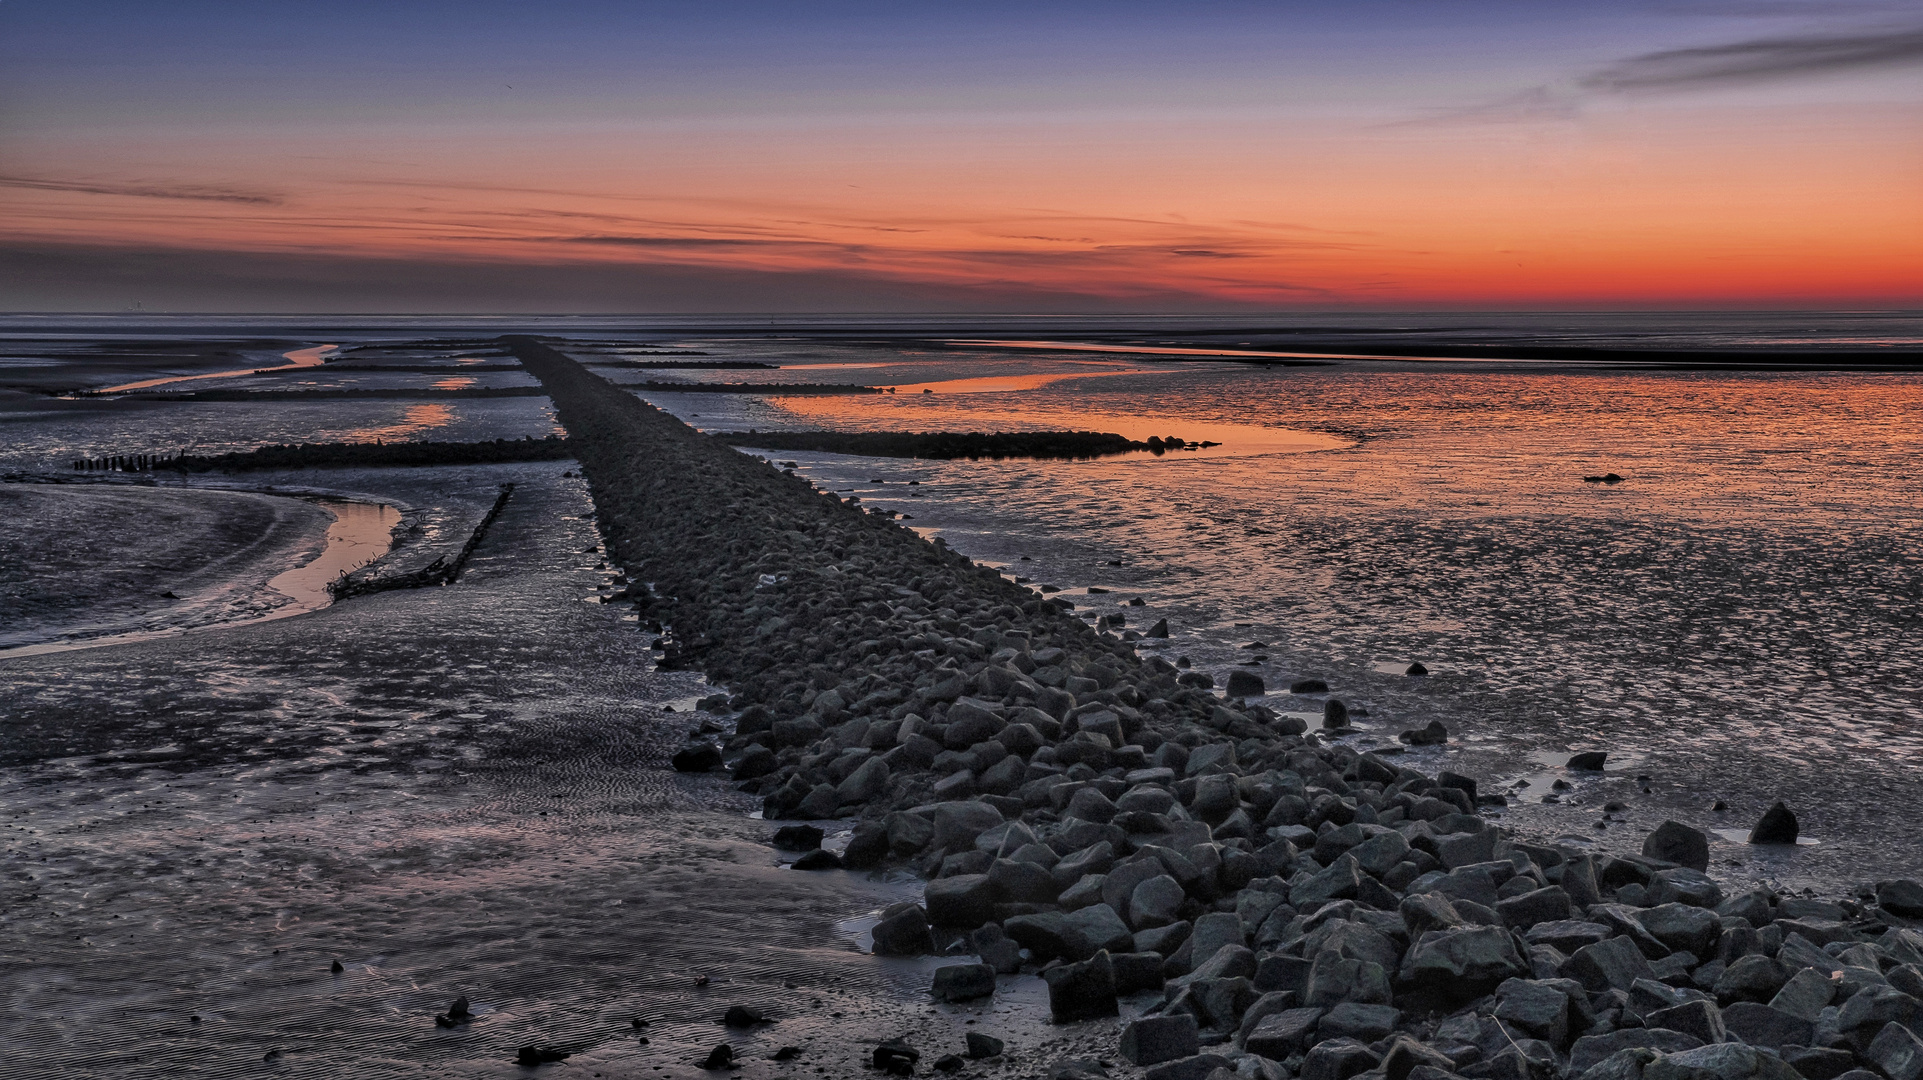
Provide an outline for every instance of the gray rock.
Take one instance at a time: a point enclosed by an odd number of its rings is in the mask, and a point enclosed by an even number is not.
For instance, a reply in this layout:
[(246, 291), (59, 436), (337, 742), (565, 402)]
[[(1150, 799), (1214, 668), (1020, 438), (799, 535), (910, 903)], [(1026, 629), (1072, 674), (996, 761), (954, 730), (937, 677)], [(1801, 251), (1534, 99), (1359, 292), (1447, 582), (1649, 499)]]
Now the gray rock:
[(1721, 920), (1715, 912), (1699, 907), (1678, 903), (1658, 905), (1641, 912), (1638, 921), (1649, 934), (1669, 949), (1680, 950), (1701, 956), (1707, 954), (1722, 932)]
[[(1102, 890), (1102, 901), (1118, 911), (1127, 909), (1131, 904), (1134, 891), (1143, 882), (1166, 873), (1162, 864), (1153, 858), (1138, 858), (1115, 866), (1107, 871)], [(1057, 873), (1062, 868), (1058, 864)], [(1064, 863), (1071, 861), (1065, 858)]]
[(1042, 976), (1047, 984), (1052, 1018), (1057, 1024), (1117, 1015), (1119, 1010), (1112, 967), (1108, 953), (1103, 951), (1082, 962), (1060, 965), (1043, 971)]
[(1718, 1000), (1726, 1004), (1742, 1000), (1764, 1002), (1771, 1000), (1786, 984), (1788, 975), (1781, 964), (1767, 956), (1750, 955), (1742, 957), (1731, 963), (1716, 981), (1713, 989)]
[(1494, 1013), (1495, 1018), (1559, 1049), (1568, 1045), (1570, 1030), (1570, 999), (1562, 991), (1535, 981), (1518, 979), (1503, 983), (1498, 989), (1498, 1003)]
[(1332, 952), (1322, 952), (1313, 959), (1307, 978), (1303, 1000), (1307, 1006), (1325, 1007), (1347, 1002), (1370, 1003), (1387, 1003), (1393, 998), (1387, 971), (1379, 963), (1340, 956)]
[(1322, 728), (1327, 729), (1344, 729), (1350, 726), (1350, 713), (1346, 704), (1339, 699), (1331, 698), (1326, 701), (1324, 706)]
[(1875, 887), (1876, 902), (1882, 909), (1903, 918), (1914, 919), (1923, 919), (1923, 884), (1911, 879), (1897, 879), (1878, 882)]
[(1055, 903), (1060, 892), (1047, 869), (1032, 862), (1018, 862), (1008, 859), (995, 859), (988, 869), (987, 876), (998, 899), (1008, 902), (1027, 903)]
[(1777, 801), (1765, 812), (1752, 829), (1747, 842), (1751, 844), (1794, 844), (1798, 838), (1799, 826), (1797, 818), (1782, 801)]
[(952, 1002), (968, 1001), (992, 995), (996, 987), (996, 969), (986, 963), (946, 965), (935, 970), (931, 992), (937, 1000)]
[(1102, 887), (1105, 881), (1105, 875), (1091, 874), (1085, 876), (1060, 894), (1057, 901), (1064, 911), (1072, 911), (1083, 907), (1102, 902)]
[(1198, 1028), (1194, 1016), (1185, 1012), (1176, 1014), (1147, 1017), (1132, 1021), (1125, 1026), (1120, 1039), (1119, 1054), (1124, 1060), (1139, 1066), (1151, 1066), (1197, 1054), (1200, 1049)]
[(1815, 1035), (1813, 1021), (1760, 1003), (1734, 1002), (1722, 1011), (1722, 1022), (1730, 1035), (1749, 1045), (1780, 1049), (1787, 1045), (1808, 1046)]
[(1527, 978), (1531, 973), (1508, 931), (1492, 926), (1475, 926), (1432, 931), (1422, 934), (1410, 949), (1402, 970), (1403, 978), (1415, 985), (1455, 1000), (1488, 992), (1507, 978)]
[(1380, 1062), (1379, 1056), (1367, 1046), (1351, 1039), (1333, 1039), (1317, 1043), (1305, 1056), (1300, 1072), (1300, 1080), (1344, 1080), (1375, 1068)]
[(1227, 679), (1226, 696), (1231, 699), (1237, 699), (1263, 696), (1266, 691), (1264, 681), (1254, 673), (1239, 669), (1231, 672)]
[(1844, 1002), (1836, 1018), (1837, 1030), (1860, 1050), (1867, 1047), (1888, 1023), (1896, 1023), (1914, 1031), (1923, 1029), (1923, 1002), (1887, 986), (1871, 986), (1863, 989)]
[(1562, 921), (1539, 923), (1529, 928), (1524, 934), (1525, 941), (1532, 945), (1548, 945), (1566, 954), (1572, 953), (1585, 946), (1606, 940), (1613, 935), (1610, 927), (1596, 922), (1583, 920), (1566, 920)]
[(1835, 994), (1836, 984), (1825, 975), (1813, 969), (1804, 968), (1794, 973), (1768, 1003), (1772, 1009), (1813, 1023), (1824, 1009), (1831, 1004)]
[(1573, 953), (1561, 973), (1565, 977), (1574, 979), (1593, 992), (1615, 989), (1626, 991), (1639, 979), (1655, 979), (1647, 959), (1629, 938), (1617, 937), (1580, 948)]
[(1231, 1065), (1227, 1058), (1215, 1053), (1204, 1053), (1163, 1063), (1147, 1070), (1144, 1080), (1209, 1080), (1218, 1069), (1229, 1069)]
[(943, 850), (963, 850), (974, 846), (975, 838), (984, 831), (1002, 823), (1003, 819), (1000, 812), (988, 804), (975, 801), (952, 801), (935, 804), (921, 809), (928, 817), (932, 826), (932, 845)]
[(1646, 1027), (1679, 1031), (1692, 1036), (1707, 1044), (1727, 1041), (1728, 1034), (1721, 1013), (1714, 1003), (1704, 1000), (1694, 1000), (1678, 1005), (1649, 1012), (1644, 1016)]
[(1569, 894), (1560, 887), (1552, 886), (1534, 890), (1499, 901), (1494, 907), (1506, 926), (1525, 930), (1541, 923), (1559, 923), (1569, 920), (1574, 910)]
[(1657, 1051), (1646, 1048), (1637, 1047), (1620, 1050), (1576, 1075), (1576, 1080), (1641, 1080), (1645, 1067), (1660, 1055)]
[(871, 757), (858, 766), (836, 789), (837, 800), (842, 804), (865, 803), (879, 796), (887, 791), (891, 776), (889, 766), (879, 757)]
[(1279, 1061), (1301, 1050), (1313, 1036), (1324, 1010), (1319, 1008), (1296, 1008), (1279, 1010), (1263, 1017), (1246, 1036), (1244, 1044), (1248, 1052)]
[(1923, 1080), (1923, 1040), (1919, 1040), (1915, 1033), (1897, 1022), (1891, 1022), (1884, 1027), (1871, 1042), (1864, 1053), (1864, 1057), (1879, 1068), (1889, 1080)]
[(1602, 771), (1608, 758), (1607, 752), (1601, 751), (1591, 751), (1576, 754), (1571, 756), (1566, 763), (1566, 768), (1578, 771)]
[(1186, 921), (1180, 921), (1167, 926), (1138, 932), (1133, 938), (1135, 950), (1139, 952), (1154, 952), (1166, 956), (1172, 954), (1184, 944), (1192, 932), (1192, 924)]
[[(1853, 1070), (1863, 1072), (1855, 1069), (1856, 1060), (1854, 1054), (1846, 1050), (1840, 1050), (1823, 1047), (1792, 1047), (1785, 1048), (1782, 1055), (1785, 1061), (1807, 1080), (1835, 1080)], [(1875, 1074), (1865, 1074), (1871, 1078)]]
[(1658, 872), (1653, 875), (1641, 904), (1646, 907), (1676, 902), (1713, 909), (1724, 900), (1719, 886), (1704, 873), (1691, 868), (1683, 867)]
[(1618, 1052), (1632, 1048), (1645, 1048), (1664, 1053), (1678, 1052), (1693, 1049), (1702, 1045), (1701, 1041), (1684, 1033), (1660, 1029), (1640, 1028), (1627, 1028), (1604, 1034), (1585, 1036), (1577, 1039), (1571, 1048), (1569, 1058), (1572, 1070), (1582, 1072)]
[(875, 955), (894, 956), (911, 956), (922, 955), (934, 950), (928, 923), (922, 909), (912, 902), (892, 906), (872, 930)]
[(1068, 958), (1074, 960), (1086, 960), (1103, 951), (1112, 952), (1133, 951), (1132, 933), (1114, 909), (1105, 904), (1094, 904), (1066, 914), (1062, 919), (1062, 932)]
[(1643, 855), (1669, 862), (1701, 872), (1706, 872), (1708, 864), (1708, 839), (1704, 833), (1674, 820), (1666, 820), (1646, 838), (1642, 848)]
[(1644, 1068), (1643, 1080), (1800, 1080), (1798, 1074), (1779, 1058), (1740, 1043), (1721, 1043), (1663, 1055)]
[(1005, 1045), (1004, 1040), (976, 1031), (970, 1031), (965, 1034), (965, 1044), (968, 1057), (972, 1059), (984, 1059), (996, 1057), (1004, 1053)]
[(1290, 887), (1289, 904), (1300, 910), (1310, 910), (1334, 899), (1353, 899), (1361, 887), (1361, 872), (1355, 856), (1345, 853), (1331, 865)]
[(1380, 1068), (1386, 1080), (1408, 1080), (1417, 1069), (1427, 1069), (1429, 1077), (1446, 1076), (1454, 1073), (1456, 1066), (1453, 1060), (1439, 1050), (1407, 1037), (1399, 1037), (1392, 1042), (1383, 1057)]
[(1158, 990), (1164, 987), (1165, 958), (1156, 952), (1124, 952), (1110, 954), (1118, 995), (1126, 995), (1145, 990)]
[(1239, 947), (1247, 945), (1246, 937), (1240, 919), (1232, 913), (1220, 912), (1211, 912), (1200, 916), (1194, 923), (1191, 938), (1193, 943), (1194, 955), (1203, 960), (1213, 957), (1221, 947), (1232, 945)]
[(1317, 1033), (1320, 1038), (1352, 1038), (1362, 1042), (1374, 1042), (1392, 1033), (1402, 1014), (1393, 1005), (1344, 1002), (1331, 1008), (1319, 1021)]
[(969, 943), (983, 963), (991, 967), (999, 974), (1013, 974), (1019, 971), (1022, 963), (1019, 944), (1007, 937), (1002, 927), (993, 923), (987, 923), (969, 934)]
[(929, 881), (923, 890), (928, 919), (935, 925), (968, 928), (979, 926), (992, 917), (997, 893), (986, 874), (963, 874)]

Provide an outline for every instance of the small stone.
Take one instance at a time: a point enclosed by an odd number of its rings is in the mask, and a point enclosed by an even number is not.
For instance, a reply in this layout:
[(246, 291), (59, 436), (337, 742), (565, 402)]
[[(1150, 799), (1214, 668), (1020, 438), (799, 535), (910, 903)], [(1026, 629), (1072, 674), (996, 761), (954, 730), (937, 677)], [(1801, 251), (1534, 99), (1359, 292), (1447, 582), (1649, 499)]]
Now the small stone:
[(1231, 699), (1265, 696), (1266, 688), (1263, 679), (1254, 673), (1242, 670), (1235, 670), (1230, 673), (1227, 680), (1226, 696)]
[(1170, 636), (1168, 622), (1166, 618), (1157, 621), (1144, 635), (1149, 638), (1165, 639)]
[(838, 869), (842, 868), (842, 860), (832, 852), (818, 848), (802, 855), (791, 864), (792, 869), (803, 871), (816, 871)]
[(524, 1067), (536, 1067), (543, 1064), (559, 1062), (567, 1059), (572, 1054), (554, 1048), (529, 1045), (520, 1047), (514, 1060), (517, 1064)]
[(1344, 729), (1350, 726), (1350, 715), (1349, 710), (1345, 703), (1338, 699), (1332, 698), (1325, 702), (1322, 725), (1324, 729)]
[(931, 992), (937, 1000), (952, 1002), (968, 1001), (993, 995), (996, 987), (995, 967), (982, 963), (946, 965), (935, 970)]
[(773, 846), (780, 850), (795, 852), (806, 852), (820, 848), (821, 842), (825, 835), (822, 829), (808, 824), (785, 825), (777, 829), (772, 840)]
[(1431, 721), (1425, 728), (1405, 730), (1397, 736), (1400, 742), (1413, 746), (1445, 745), (1448, 740), (1448, 731), (1440, 721)]
[(933, 1068), (940, 1072), (953, 1072), (962, 1069), (965, 1063), (963, 1058), (959, 1055), (950, 1053), (939, 1058), (933, 1063)]
[(1752, 829), (1747, 842), (1751, 844), (1794, 844), (1798, 838), (1799, 826), (1797, 818), (1782, 801), (1777, 801), (1765, 812)]
[(1601, 751), (1592, 751), (1575, 754), (1568, 759), (1566, 765), (1568, 769), (1580, 771), (1602, 771), (1608, 758), (1607, 752)]
[(771, 1059), (777, 1061), (790, 1061), (801, 1057), (802, 1050), (799, 1046), (783, 1046), (771, 1055)]
[(968, 1057), (975, 1059), (991, 1058), (1001, 1055), (1006, 1048), (1003, 1040), (979, 1032), (971, 1031), (966, 1033), (965, 1040)]
[(345, 968), (339, 960), (331, 961), (330, 970), (333, 974), (340, 974), (344, 972)]
[(1419, 661), (1410, 663), (1405, 670), (1405, 675), (1413, 677), (1420, 676), (1425, 676), (1429, 674), (1429, 669)]
[(920, 1061), (921, 1053), (901, 1039), (894, 1039), (879, 1044), (872, 1053), (872, 1062), (875, 1068), (892, 1075), (912, 1075), (914, 1066)]
[(746, 1028), (767, 1022), (766, 1018), (760, 1010), (750, 1006), (734, 1005), (727, 1010), (723, 1018), (723, 1025), (734, 1028)]
[(699, 773), (707, 772), (722, 766), (723, 758), (720, 748), (711, 743), (701, 743), (689, 746), (675, 753), (671, 759), (672, 767), (678, 772)]
[(1309, 694), (1326, 693), (1330, 690), (1327, 681), (1320, 679), (1313, 678), (1294, 681), (1291, 685), (1290, 694)]
[(914, 956), (931, 952), (933, 947), (929, 926), (924, 911), (914, 903), (903, 903), (894, 907), (877, 923), (872, 932), (875, 954), (887, 956)]

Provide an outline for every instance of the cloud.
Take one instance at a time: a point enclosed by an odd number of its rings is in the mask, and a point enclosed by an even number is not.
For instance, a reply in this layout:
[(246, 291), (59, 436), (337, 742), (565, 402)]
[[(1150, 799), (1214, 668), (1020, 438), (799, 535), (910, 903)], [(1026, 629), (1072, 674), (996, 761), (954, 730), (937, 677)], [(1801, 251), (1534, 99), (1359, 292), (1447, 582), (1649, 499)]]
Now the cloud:
[(1082, 313), (1154, 311), (1197, 312), (1256, 310), (1262, 305), (1225, 295), (1144, 283), (1124, 291), (1060, 287), (1021, 281), (951, 282), (897, 273), (863, 273), (843, 267), (790, 270), (671, 263), (556, 263), (514, 259), (383, 258), (153, 246), (0, 242), (0, 311), (120, 311), (136, 300), (149, 310), (292, 312), (556, 312), (596, 313), (785, 312), (955, 312)]
[(1657, 51), (1619, 60), (1565, 83), (1539, 85), (1480, 102), (1431, 110), (1423, 115), (1382, 125), (1388, 128), (1435, 125), (1551, 121), (1577, 118), (1591, 100), (1608, 93), (1663, 93), (1741, 83), (1770, 81), (1923, 63), (1923, 27), (1877, 32), (1810, 34), (1754, 39), (1717, 45)]
[(8, 176), (0, 176), (0, 187), (125, 197), (152, 198), (258, 205), (280, 205), (284, 200), (278, 195), (198, 185), (162, 185), (140, 184), (122, 185)]
[(1733, 82), (1771, 80), (1923, 63), (1923, 27), (1908, 30), (1824, 35), (1813, 34), (1751, 40), (1720, 45), (1653, 52), (1619, 61), (1580, 80), (1584, 88), (1614, 91), (1674, 90)]

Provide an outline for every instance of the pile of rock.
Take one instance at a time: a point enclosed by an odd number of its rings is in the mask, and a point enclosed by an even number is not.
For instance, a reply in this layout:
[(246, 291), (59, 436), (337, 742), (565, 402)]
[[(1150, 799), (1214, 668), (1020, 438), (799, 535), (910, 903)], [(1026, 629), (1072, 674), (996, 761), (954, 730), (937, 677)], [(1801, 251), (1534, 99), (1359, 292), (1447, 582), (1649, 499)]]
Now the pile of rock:
[[(1324, 739), (1257, 703), (1216, 698), (1208, 675), (1183, 671), (1068, 616), (1065, 607), (694, 433), (527, 338), (508, 342), (549, 389), (579, 451), (611, 549), (635, 576), (655, 582), (656, 611), (672, 621), (675, 654), (734, 687), (735, 731), (724, 752), (736, 782), (762, 796), (768, 818), (860, 817), (846, 851), (811, 866), (908, 864), (930, 878), (923, 903), (891, 907), (873, 932), (878, 954), (962, 953), (980, 960), (940, 970), (933, 990), (951, 1002), (993, 994), (997, 974), (1039, 972), (1058, 1021), (1114, 1016), (1127, 995), (1160, 996), (1121, 1036), (1121, 1053), (1160, 1080), (1201, 1080), (1221, 1068), (1240, 1076), (1407, 1080), (1707, 1080), (1759, 1076), (1829, 1080), (1866, 1068), (1894, 1080), (1923, 1080), (1923, 939), (1923, 891), (1914, 882), (1885, 882), (1871, 903), (1830, 903), (1752, 892), (1728, 898), (1707, 871), (1707, 838), (1676, 822), (1654, 832), (1642, 856), (1601, 856), (1514, 841), (1481, 817), (1475, 780), (1446, 772), (1434, 777)], [(820, 836), (792, 830), (783, 845), (812, 848)], [(1348, 711), (1330, 707), (1323, 725), (1344, 728)], [(885, 1067), (912, 1072), (915, 1060), (901, 1052)]]

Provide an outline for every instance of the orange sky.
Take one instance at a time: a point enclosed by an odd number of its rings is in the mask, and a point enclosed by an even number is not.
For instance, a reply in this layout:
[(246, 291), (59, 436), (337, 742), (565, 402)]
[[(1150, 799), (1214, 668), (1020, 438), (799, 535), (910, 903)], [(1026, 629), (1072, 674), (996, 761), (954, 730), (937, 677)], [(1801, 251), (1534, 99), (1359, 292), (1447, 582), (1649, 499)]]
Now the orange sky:
[[(780, 283), (818, 275), (859, 283), (912, 283), (924, 296), (1045, 293), (1148, 306), (1890, 305), (1923, 301), (1923, 101), (1911, 68), (1635, 94), (1596, 91), (1573, 61), (1567, 79), (1500, 92), (1502, 77), (1461, 73), (1379, 94), (1340, 74), (1312, 84), (1282, 80), (1268, 97), (1238, 82), (1211, 101), (1050, 101), (789, 108), (756, 98), (662, 115), (589, 106), (580, 87), (536, 107), (378, 109), (299, 98), (272, 122), (211, 106), (122, 120), (97, 107), (75, 122), (52, 100), (44, 122), (15, 123), (0, 143), (0, 244), (109, 263), (114, 253), (197, 252), (196, 267), (224, 253), (253, 267), (283, 257), (293, 280), (317, 260), (374, 260), (404, 279), (407, 267), (565, 267), (578, 274), (703, 267), (781, 309)], [(0, 304), (43, 307), (47, 291), (16, 286)]]

